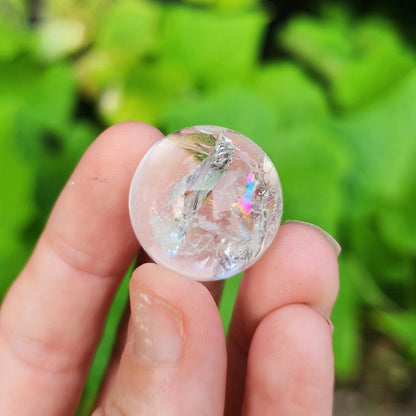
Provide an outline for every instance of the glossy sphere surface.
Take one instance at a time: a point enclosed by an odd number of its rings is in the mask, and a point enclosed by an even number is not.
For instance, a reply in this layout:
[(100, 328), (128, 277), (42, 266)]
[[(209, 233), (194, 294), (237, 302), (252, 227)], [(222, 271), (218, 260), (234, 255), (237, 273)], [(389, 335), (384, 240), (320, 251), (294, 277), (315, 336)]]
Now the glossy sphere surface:
[(281, 186), (277, 172), (271, 160), (254, 142), (237, 132), (217, 126), (197, 126), (182, 129), (165, 137), (152, 147), (138, 166), (131, 185), (129, 206), (132, 224), (137, 237), (143, 248), (155, 262), (197, 280), (214, 280), (227, 278), (240, 272), (253, 264), (263, 253), (271, 243), (278, 229), (282, 214), (282, 197)]

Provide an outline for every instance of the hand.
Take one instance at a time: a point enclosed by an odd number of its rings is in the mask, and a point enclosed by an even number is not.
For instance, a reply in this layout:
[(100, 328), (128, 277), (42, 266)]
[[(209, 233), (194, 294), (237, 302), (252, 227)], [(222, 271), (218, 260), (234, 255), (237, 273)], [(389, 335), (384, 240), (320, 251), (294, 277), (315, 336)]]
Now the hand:
[[(251, 415), (326, 416), (332, 413), (333, 376), (332, 331), (325, 316), (329, 316), (338, 291), (338, 272), (336, 244), (330, 237), (307, 224), (284, 224), (272, 245), (261, 259), (245, 273), (242, 280), (226, 345), (221, 321), (214, 298), (219, 298), (220, 282), (206, 286), (153, 264), (142, 264), (134, 273), (130, 283), (131, 317), (126, 330), (123, 355), (115, 352), (95, 415), (154, 415), (158, 416)], [(0, 312), (0, 412), (1, 416), (40, 415), (70, 415), (74, 413), (115, 291), (139, 247), (130, 225), (127, 204), (130, 181), (137, 165), (150, 146), (163, 135), (157, 130), (142, 123), (126, 122), (106, 130), (90, 147), (62, 191), (32, 256), (6, 296)]]

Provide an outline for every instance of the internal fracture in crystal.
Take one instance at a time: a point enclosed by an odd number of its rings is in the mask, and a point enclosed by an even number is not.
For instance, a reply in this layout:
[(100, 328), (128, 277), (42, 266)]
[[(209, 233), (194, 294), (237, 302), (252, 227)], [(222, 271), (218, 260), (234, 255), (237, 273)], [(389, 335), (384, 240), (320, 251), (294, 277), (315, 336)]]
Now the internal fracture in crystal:
[(277, 172), (267, 155), (253, 142), (241, 134), (231, 130), (214, 126), (199, 126), (183, 129), (169, 135), (157, 143), (144, 158), (134, 176), (130, 192), (130, 214), (134, 230), (142, 246), (157, 263), (198, 280), (213, 280), (226, 278), (238, 273), (253, 264), (269, 246), (279, 228), (282, 212), (282, 198), (280, 181)]

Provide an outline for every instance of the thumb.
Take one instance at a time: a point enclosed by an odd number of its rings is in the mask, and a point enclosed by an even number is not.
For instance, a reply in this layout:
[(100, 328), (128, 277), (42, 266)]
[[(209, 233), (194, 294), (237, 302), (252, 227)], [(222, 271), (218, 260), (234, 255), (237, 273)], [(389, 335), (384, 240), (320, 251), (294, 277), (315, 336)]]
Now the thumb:
[(197, 282), (153, 264), (147, 264), (138, 268), (133, 275), (130, 284), (131, 314), (126, 345), (120, 361), (120, 365), (114, 381), (100, 407), (94, 412), (94, 416), (113, 415), (168, 415), (172, 416), (203, 415), (222, 415), (224, 406), (226, 363), (226, 349), (222, 325), (215, 302), (206, 288)]

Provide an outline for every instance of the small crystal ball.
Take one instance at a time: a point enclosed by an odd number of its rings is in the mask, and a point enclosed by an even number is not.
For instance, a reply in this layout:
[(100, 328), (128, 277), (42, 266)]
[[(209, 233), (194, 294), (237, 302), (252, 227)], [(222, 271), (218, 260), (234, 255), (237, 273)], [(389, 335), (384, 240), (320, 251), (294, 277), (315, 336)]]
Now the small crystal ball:
[(151, 148), (137, 168), (131, 184), (129, 205), (131, 221), (136, 235), (143, 248), (156, 263), (197, 280), (211, 280), (224, 279), (236, 274), (249, 267), (261, 256), (271, 243), (279, 227), (282, 214), (282, 193), (280, 181), (274, 165), (262, 149), (244, 135), (226, 128), (214, 126), (196, 126), (182, 129), (167, 136), (158, 142)]

